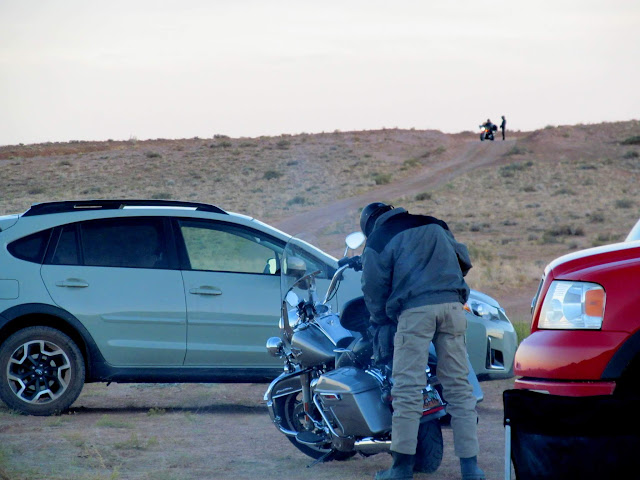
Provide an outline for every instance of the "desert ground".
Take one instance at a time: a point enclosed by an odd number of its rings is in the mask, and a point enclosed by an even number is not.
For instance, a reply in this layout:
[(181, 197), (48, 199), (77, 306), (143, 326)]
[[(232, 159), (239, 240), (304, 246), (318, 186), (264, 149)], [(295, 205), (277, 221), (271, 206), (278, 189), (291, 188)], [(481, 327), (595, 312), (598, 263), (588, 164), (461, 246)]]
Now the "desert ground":
[[(445, 134), (435, 131), (387, 129), (372, 131), (290, 135), (254, 138), (230, 138), (220, 133), (207, 138), (54, 143), (0, 147), (0, 215), (21, 212), (36, 202), (94, 198), (146, 198), (196, 201), (216, 204), (224, 209), (253, 216), (292, 234), (299, 234), (336, 256), (341, 256), (344, 236), (358, 228), (359, 208), (376, 199), (446, 220), (458, 240), (468, 244), (474, 265), (467, 279), (471, 287), (497, 298), (524, 336), (529, 320), (529, 304), (545, 265), (555, 257), (584, 248), (623, 240), (640, 215), (640, 124), (639, 120), (591, 125), (551, 126), (532, 132), (507, 132), (507, 141), (480, 142), (476, 133)], [(291, 479), (322, 478), (371, 478), (376, 470), (387, 467), (390, 458), (385, 455), (314, 465), (271, 426), (262, 395), (267, 385), (173, 384), (96, 384), (87, 386), (68, 414), (46, 418), (21, 416), (0, 405), (0, 479), (90, 480), (256, 479), (276, 475)], [(502, 392), (513, 385), (513, 380), (482, 382), (485, 398), (479, 405), (481, 453), (479, 459), (490, 479), (503, 477), (504, 436), (502, 422)], [(458, 463), (452, 452), (451, 431), (445, 428), (445, 460), (437, 473), (416, 478), (458, 479)]]

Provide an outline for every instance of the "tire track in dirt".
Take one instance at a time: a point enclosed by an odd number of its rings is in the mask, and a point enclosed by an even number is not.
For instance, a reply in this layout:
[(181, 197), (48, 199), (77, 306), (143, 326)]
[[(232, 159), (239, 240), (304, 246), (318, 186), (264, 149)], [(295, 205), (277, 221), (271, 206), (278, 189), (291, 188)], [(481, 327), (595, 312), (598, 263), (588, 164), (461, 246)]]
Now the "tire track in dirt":
[(408, 195), (414, 195), (437, 187), (450, 181), (460, 175), (481, 167), (504, 163), (506, 154), (515, 146), (516, 139), (497, 142), (467, 142), (460, 154), (443, 163), (429, 166), (409, 178), (373, 189), (363, 194), (338, 200), (332, 203), (320, 206), (296, 215), (277, 221), (272, 223), (279, 229), (289, 233), (318, 235), (326, 228), (339, 220), (349, 213), (357, 211), (365, 205), (372, 202), (387, 199), (393, 199)]

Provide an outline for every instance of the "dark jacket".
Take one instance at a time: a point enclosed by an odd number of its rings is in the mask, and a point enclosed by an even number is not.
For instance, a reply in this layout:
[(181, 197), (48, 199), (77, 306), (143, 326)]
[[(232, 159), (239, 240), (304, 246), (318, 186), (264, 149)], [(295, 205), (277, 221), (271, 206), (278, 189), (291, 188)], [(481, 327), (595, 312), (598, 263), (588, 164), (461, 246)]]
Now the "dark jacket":
[(368, 239), (362, 257), (363, 264), (362, 287), (366, 304), (371, 315), (371, 321), (376, 324), (397, 323), (397, 318), (403, 310), (426, 305), (455, 302), (465, 303), (469, 295), (469, 288), (463, 278), (472, 266), (466, 246), (457, 242), (445, 222), (429, 216), (412, 215), (401, 208), (396, 208), (381, 215)]

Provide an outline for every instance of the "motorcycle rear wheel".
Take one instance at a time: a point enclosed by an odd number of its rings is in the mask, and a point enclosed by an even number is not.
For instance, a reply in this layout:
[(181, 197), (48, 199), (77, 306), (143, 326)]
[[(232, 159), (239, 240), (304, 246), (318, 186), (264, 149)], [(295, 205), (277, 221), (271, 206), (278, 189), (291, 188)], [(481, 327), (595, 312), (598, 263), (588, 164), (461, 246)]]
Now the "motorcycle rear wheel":
[[(286, 429), (300, 432), (305, 430), (301, 418), (304, 416), (301, 398), (302, 394), (298, 392), (287, 396), (283, 401), (279, 402), (278, 411), (278, 415), (281, 419), (282, 425)], [(299, 443), (295, 437), (287, 436), (287, 439), (298, 449), (303, 453), (312, 458), (317, 459), (325, 455), (331, 451), (331, 445), (328, 443), (321, 446), (312, 446)], [(328, 461), (335, 460), (340, 461), (345, 460), (355, 455), (356, 451), (347, 452), (335, 451), (328, 456), (324, 461)]]
[(414, 471), (424, 473), (433, 473), (438, 469), (441, 464), (443, 457), (443, 438), (440, 423), (437, 421), (428, 421), (430, 422), (421, 423), (418, 434), (418, 441), (415, 458)]

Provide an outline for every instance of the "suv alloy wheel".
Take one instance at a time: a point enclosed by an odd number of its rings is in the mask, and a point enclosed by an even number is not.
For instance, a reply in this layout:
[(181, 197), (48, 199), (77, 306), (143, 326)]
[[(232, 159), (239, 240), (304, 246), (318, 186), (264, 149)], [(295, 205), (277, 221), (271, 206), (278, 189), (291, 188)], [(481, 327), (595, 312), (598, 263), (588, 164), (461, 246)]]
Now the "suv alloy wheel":
[(84, 384), (85, 368), (83, 357), (75, 343), (66, 335), (58, 330), (49, 327), (37, 326), (22, 329), (10, 336), (0, 347), (0, 397), (10, 408), (33, 415), (48, 415), (61, 412), (69, 407), (78, 397)]

